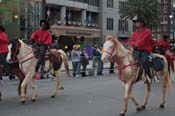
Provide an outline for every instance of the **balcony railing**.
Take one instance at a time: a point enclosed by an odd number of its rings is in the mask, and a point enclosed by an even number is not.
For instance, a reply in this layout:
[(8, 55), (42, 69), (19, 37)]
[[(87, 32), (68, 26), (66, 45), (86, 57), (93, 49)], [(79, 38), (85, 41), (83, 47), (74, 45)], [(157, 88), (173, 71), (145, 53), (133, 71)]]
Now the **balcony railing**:
[(65, 21), (57, 20), (57, 25), (63, 25), (61, 24), (68, 26), (82, 27), (81, 26), (88, 28), (94, 28), (99, 29), (99, 25), (96, 23), (88, 24), (90, 23), (84, 23), (84, 24), (80, 22), (76, 21)]

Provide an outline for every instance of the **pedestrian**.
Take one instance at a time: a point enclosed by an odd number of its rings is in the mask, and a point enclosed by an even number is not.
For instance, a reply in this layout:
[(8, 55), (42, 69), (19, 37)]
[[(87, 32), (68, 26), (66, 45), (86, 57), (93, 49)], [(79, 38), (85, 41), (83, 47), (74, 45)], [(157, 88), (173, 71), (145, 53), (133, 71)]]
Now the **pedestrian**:
[(147, 28), (143, 17), (139, 15), (136, 20), (134, 20), (137, 30), (133, 33), (131, 38), (130, 40), (130, 44), (134, 49), (134, 54), (137, 54), (137, 57), (140, 59), (141, 65), (145, 71), (147, 80), (148, 81), (150, 82), (151, 80), (152, 74), (151, 76), (150, 67), (149, 56), (152, 51), (153, 47), (153, 39), (151, 30)]
[(75, 45), (73, 45), (73, 50), (71, 52), (72, 63), (73, 73), (73, 77), (79, 77), (80, 69), (80, 52), (77, 46)]
[(93, 63), (92, 64), (93, 70), (96, 66), (97, 68), (97, 75), (103, 75), (102, 71), (103, 73), (103, 62), (101, 60), (102, 51), (100, 46), (97, 44), (94, 46), (93, 53)]
[(38, 52), (36, 57), (40, 58), (39, 59), (36, 66), (35, 71), (35, 72), (39, 72), (38, 71), (40, 68), (41, 66), (41, 70), (42, 72), (44, 71), (45, 63), (45, 55), (46, 51), (51, 44), (52, 43), (52, 39), (51, 34), (48, 30), (50, 29), (50, 25), (48, 21), (46, 20), (41, 20), (40, 22), (40, 26), (41, 28), (36, 30), (34, 33), (33, 32), (30, 38), (30, 41), (35, 49), (37, 49), (37, 53)]
[(6, 72), (11, 72), (10, 66), (7, 62), (6, 59), (8, 51), (8, 36), (5, 31), (5, 29), (1, 24), (0, 27), (0, 64), (2, 64), (4, 69), (5, 69)]
[(80, 63), (82, 67), (82, 72), (81, 70), (82, 77), (86, 76), (86, 71), (88, 63), (89, 65), (89, 60), (88, 55), (86, 51), (86, 49), (83, 49), (80, 55)]

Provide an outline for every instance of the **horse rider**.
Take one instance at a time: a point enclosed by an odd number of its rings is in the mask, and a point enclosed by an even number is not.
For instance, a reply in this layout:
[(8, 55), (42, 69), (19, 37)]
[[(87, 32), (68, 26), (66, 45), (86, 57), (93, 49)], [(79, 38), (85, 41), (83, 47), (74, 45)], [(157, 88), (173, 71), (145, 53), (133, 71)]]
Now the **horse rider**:
[(6, 71), (10, 71), (10, 66), (7, 62), (6, 59), (8, 51), (8, 36), (5, 31), (5, 29), (1, 24), (0, 27), (0, 64), (2, 64)]
[[(147, 80), (148, 81), (150, 82), (151, 80), (152, 74), (151, 76), (150, 67), (149, 56), (152, 51), (153, 47), (153, 39), (151, 30), (146, 27), (146, 24), (143, 17), (140, 15), (139, 15), (136, 20), (132, 21), (135, 23), (136, 27), (137, 30), (133, 33), (131, 38), (130, 40), (130, 44), (134, 49), (134, 54), (138, 54), (137, 55), (137, 58), (138, 58), (145, 72)], [(134, 56), (136, 57), (135, 55)]]
[(163, 55), (167, 54), (166, 53), (166, 51), (170, 50), (170, 43), (168, 39), (169, 39), (169, 36), (165, 35), (167, 34), (164, 34), (162, 39), (160, 39), (157, 43), (158, 50), (160, 50), (160, 54)]
[(50, 25), (48, 21), (46, 20), (40, 20), (40, 26), (41, 28), (36, 30), (34, 33), (33, 32), (30, 38), (30, 43), (31, 41), (34, 46), (34, 48), (38, 49), (38, 54), (39, 58), (35, 69), (35, 72), (39, 72), (38, 71), (41, 65), (41, 71), (44, 71), (45, 61), (45, 55), (46, 51), (51, 44), (52, 42), (52, 38), (51, 34), (48, 30), (50, 29)]

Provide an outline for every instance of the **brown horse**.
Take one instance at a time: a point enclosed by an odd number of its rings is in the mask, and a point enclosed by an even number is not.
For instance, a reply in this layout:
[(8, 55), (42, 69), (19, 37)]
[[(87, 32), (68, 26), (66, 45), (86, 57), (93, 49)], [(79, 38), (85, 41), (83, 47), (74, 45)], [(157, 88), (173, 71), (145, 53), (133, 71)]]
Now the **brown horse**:
[[(12, 73), (12, 74), (17, 76), (19, 80), (18, 90), (18, 94), (20, 97), (21, 93), (21, 89), (20, 89), (23, 79), (24, 81), (25, 76), (21, 69), (19, 67), (19, 63), (11, 63), (10, 66), (11, 72), (9, 70), (5, 70), (5, 67), (4, 69), (1, 63), (0, 64), (0, 78), (2, 81), (2, 78), (4, 71), (10, 73)], [(1, 98), (1, 91), (0, 93), (0, 100)], [(26, 93), (26, 90), (25, 91)]]
[[(35, 68), (38, 60), (34, 55), (33, 50), (29, 45), (25, 44), (22, 40), (18, 39), (14, 39), (16, 40), (11, 41), (8, 47), (9, 47), (9, 51), (6, 60), (10, 62), (13, 58), (17, 58), (17, 59), (20, 64), (21, 68), (25, 74), (25, 76), (24, 80), (21, 85), (21, 101), (22, 103), (25, 102), (26, 98), (25, 89), (26, 85), (30, 82), (31, 85), (33, 90), (32, 99), (32, 101), (35, 101), (38, 95), (37, 87), (34, 82), (35, 79), (32, 77), (35, 77), (36, 71), (35, 73)], [(50, 96), (54, 97), (59, 91), (63, 89), (63, 87), (61, 83), (60, 75), (61, 65), (63, 61), (64, 63), (64, 65), (68, 75), (70, 77), (69, 68), (67, 57), (64, 51), (62, 50), (50, 50), (50, 53), (47, 55), (49, 60), (46, 60), (45, 63), (46, 64), (45, 67), (47, 70), (53, 69), (54, 72), (56, 76), (56, 87), (52, 95)]]
[[(141, 107), (140, 105), (137, 101), (133, 94), (132, 89), (133, 86), (137, 79), (139, 70), (140, 68), (134, 58), (132, 52), (126, 49), (117, 39), (112, 36), (108, 36), (107, 35), (106, 40), (103, 46), (104, 47), (104, 51), (101, 58), (103, 62), (106, 62), (110, 60), (111, 59), (115, 59), (115, 62), (118, 67), (119, 76), (120, 80), (124, 82), (125, 88), (124, 100), (124, 104), (121, 113), (120, 111), (120, 116), (125, 116), (125, 115), (127, 111), (128, 100), (131, 99), (136, 107), (136, 110), (139, 111), (146, 108), (146, 107), (150, 93), (151, 90), (149, 81), (147, 81), (146, 86), (146, 95), (144, 101), (144, 103)], [(156, 55), (162, 58), (164, 62), (164, 69), (161, 71), (155, 71), (153, 68), (154, 73), (157, 75), (161, 85), (162, 95), (162, 101), (160, 105), (160, 108), (164, 108), (165, 100), (165, 96), (167, 87), (170, 87), (171, 83), (171, 81), (169, 77), (167, 60), (166, 59), (165, 57), (161, 55)]]

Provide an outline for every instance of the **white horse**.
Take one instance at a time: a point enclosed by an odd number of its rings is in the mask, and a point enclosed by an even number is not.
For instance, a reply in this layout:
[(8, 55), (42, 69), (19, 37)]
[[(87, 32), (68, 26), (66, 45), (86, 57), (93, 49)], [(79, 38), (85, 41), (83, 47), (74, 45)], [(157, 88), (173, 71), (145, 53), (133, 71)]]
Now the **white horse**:
[[(132, 88), (137, 79), (136, 78), (138, 75), (139, 69), (140, 67), (136, 64), (138, 64), (135, 60), (131, 51), (127, 50), (117, 39), (112, 36), (108, 36), (107, 35), (106, 40), (103, 46), (104, 47), (104, 51), (101, 57), (102, 61), (105, 62), (109, 61), (109, 60), (113, 59), (117, 66), (120, 80), (123, 82), (124, 82), (125, 88), (124, 100), (124, 104), (121, 113), (120, 111), (120, 116), (125, 116), (125, 115), (127, 111), (128, 100), (131, 99), (136, 107), (136, 110), (139, 111), (146, 108), (151, 89), (150, 86), (150, 84), (147, 80), (146, 87), (146, 95), (144, 101), (144, 103), (141, 107), (140, 105), (137, 101), (132, 92)], [(165, 96), (167, 87), (170, 87), (171, 83), (171, 81), (169, 77), (167, 60), (166, 59), (165, 57), (161, 55), (156, 55), (162, 58), (164, 62), (164, 69), (161, 71), (154, 71), (158, 77), (160, 81), (162, 93), (162, 101), (160, 105), (160, 108), (164, 108), (165, 100)]]
[[(34, 78), (36, 73), (35, 70), (36, 65), (38, 60), (34, 55), (32, 48), (21, 40), (19, 39), (18, 39), (11, 41), (11, 42), (8, 47), (9, 49), (9, 51), (6, 59), (8, 63), (9, 61), (10, 63), (13, 59), (17, 59), (19, 61), (20, 67), (24, 72), (25, 74), (25, 78), (21, 85), (21, 102), (24, 103), (26, 99), (26, 95), (25, 90), (26, 85), (30, 82), (31, 85), (33, 90), (32, 99), (32, 101), (35, 101), (38, 95), (37, 87), (34, 82), (35, 79)], [(50, 60), (46, 60), (45, 64), (47, 69), (53, 69), (56, 76), (56, 88), (52, 95), (50, 96), (55, 97), (58, 91), (63, 89), (60, 78), (60, 72), (62, 61), (64, 62), (64, 65), (67, 72), (68, 76), (70, 76), (69, 69), (69, 67), (66, 54), (65, 53), (63, 50), (51, 50), (51, 53), (48, 55), (49, 59)]]

